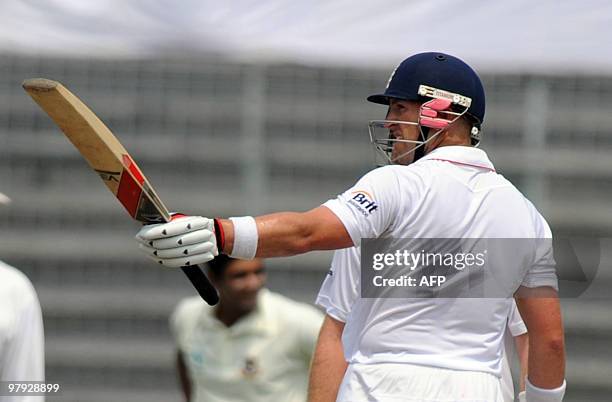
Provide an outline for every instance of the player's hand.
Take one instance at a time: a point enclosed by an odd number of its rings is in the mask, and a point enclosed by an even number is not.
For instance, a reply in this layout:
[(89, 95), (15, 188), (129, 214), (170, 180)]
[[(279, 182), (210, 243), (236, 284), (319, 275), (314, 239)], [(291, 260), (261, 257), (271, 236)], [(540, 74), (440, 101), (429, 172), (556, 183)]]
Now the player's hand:
[(146, 225), (137, 233), (136, 238), (139, 243), (139, 248), (152, 259), (165, 266), (175, 268), (200, 264), (208, 262), (218, 255), (217, 243), (214, 231), (214, 220), (199, 216), (182, 216), (174, 219), (170, 223)]
[(518, 394), (518, 396), (519, 402), (526, 402), (526, 393), (527, 392), (523, 391)]

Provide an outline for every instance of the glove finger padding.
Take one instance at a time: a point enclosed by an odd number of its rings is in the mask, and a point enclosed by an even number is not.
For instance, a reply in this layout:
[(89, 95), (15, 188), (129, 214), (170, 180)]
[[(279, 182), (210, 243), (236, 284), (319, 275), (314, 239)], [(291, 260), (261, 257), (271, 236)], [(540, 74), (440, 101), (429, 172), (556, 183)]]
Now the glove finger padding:
[(168, 267), (175, 268), (179, 268), (185, 266), (191, 266), (206, 263), (214, 259), (215, 257), (212, 253), (208, 252), (209, 253), (200, 254), (193, 256), (187, 256), (182, 258), (162, 259), (158, 260), (158, 263)]
[(187, 216), (175, 219), (170, 223), (149, 225), (143, 227), (136, 236), (140, 249), (150, 258), (160, 264), (170, 267), (178, 267), (195, 265), (208, 262), (218, 255), (218, 251), (214, 231), (214, 221), (208, 218)]
[(148, 241), (146, 244), (156, 249), (160, 250), (178, 248), (182, 249), (187, 246), (203, 243), (211, 243), (216, 245), (216, 241), (214, 233), (208, 230), (205, 229), (183, 234), (167, 238)]
[(209, 252), (208, 253), (200, 254), (193, 256), (186, 257), (182, 258), (160, 260), (162, 265), (174, 268), (179, 268), (185, 266), (190, 266), (207, 263), (215, 258), (215, 255)]
[(214, 229), (214, 223), (212, 219), (198, 216), (187, 216), (175, 219), (169, 223), (148, 225), (144, 226), (138, 233), (136, 237), (146, 241), (167, 238), (204, 229), (206, 229), (212, 232)]
[(215, 254), (211, 252), (206, 252), (194, 255), (183, 255), (178, 258), (160, 258), (154, 254), (157, 250), (147, 246), (147, 245), (140, 243), (139, 247), (148, 257), (157, 263), (168, 267), (175, 268), (179, 268), (185, 266), (190, 266), (194, 265), (201, 264), (208, 262), (215, 258)]
[(166, 259), (181, 258), (198, 255), (200, 254), (213, 253), (216, 248), (214, 244), (210, 242), (205, 242), (186, 247), (175, 248), (169, 249), (158, 249), (154, 251), (153, 255), (160, 259)]

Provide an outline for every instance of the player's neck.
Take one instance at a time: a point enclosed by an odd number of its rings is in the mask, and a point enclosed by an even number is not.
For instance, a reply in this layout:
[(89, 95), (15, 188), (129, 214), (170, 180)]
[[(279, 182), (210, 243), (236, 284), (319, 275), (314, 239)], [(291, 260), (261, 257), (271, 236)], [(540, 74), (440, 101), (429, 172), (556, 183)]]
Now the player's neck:
[(221, 300), (217, 306), (214, 310), (215, 317), (227, 327), (230, 327), (243, 317), (249, 314), (252, 310), (246, 310), (238, 308), (234, 306), (229, 305)]

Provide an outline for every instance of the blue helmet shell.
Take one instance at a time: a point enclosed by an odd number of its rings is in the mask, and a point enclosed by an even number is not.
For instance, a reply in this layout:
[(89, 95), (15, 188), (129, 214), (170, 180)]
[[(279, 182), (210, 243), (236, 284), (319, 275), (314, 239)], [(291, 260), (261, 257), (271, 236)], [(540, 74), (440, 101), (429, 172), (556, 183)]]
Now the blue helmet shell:
[(420, 85), (425, 85), (469, 97), (473, 100), (467, 112), (471, 116), (480, 124), (484, 121), (485, 111), (485, 95), (482, 83), (478, 75), (471, 67), (461, 60), (453, 56), (438, 52), (428, 52), (416, 54), (404, 60), (392, 73), (384, 93), (371, 95), (367, 99), (368, 101), (385, 105), (389, 105), (389, 98), (394, 98), (406, 100), (423, 102), (427, 99), (417, 93)]

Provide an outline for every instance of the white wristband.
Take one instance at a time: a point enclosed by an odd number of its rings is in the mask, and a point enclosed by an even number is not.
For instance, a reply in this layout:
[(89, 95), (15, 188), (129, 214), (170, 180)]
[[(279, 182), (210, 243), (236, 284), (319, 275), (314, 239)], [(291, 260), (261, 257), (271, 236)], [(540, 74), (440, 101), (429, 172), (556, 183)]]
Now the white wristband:
[(545, 389), (537, 387), (530, 383), (528, 379), (526, 381), (526, 400), (530, 402), (561, 402), (564, 396), (566, 387), (566, 382), (565, 379), (560, 387), (552, 389)]
[(238, 259), (252, 259), (256, 256), (258, 241), (258, 233), (255, 219), (251, 216), (246, 216), (244, 217), (234, 217), (228, 218), (233, 222), (234, 236), (233, 248), (229, 256)]

